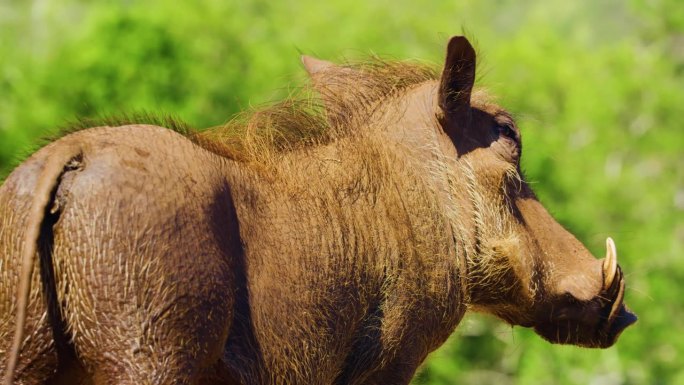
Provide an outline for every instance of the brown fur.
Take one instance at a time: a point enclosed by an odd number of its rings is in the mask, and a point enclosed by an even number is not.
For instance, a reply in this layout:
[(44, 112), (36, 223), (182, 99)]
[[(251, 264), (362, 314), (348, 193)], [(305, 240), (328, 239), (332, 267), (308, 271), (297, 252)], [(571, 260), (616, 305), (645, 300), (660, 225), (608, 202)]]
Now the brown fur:
[[(348, 67), (308, 61), (313, 84), (321, 99), (285, 103), (203, 132), (177, 133), (154, 126), (99, 127), (75, 132), (42, 149), (16, 169), (0, 188), (0, 363), (14, 360), (7, 352), (15, 329), (16, 287), (30, 271), (18, 267), (20, 260), (42, 265), (31, 276), (27, 317), (17, 325), (25, 332), (15, 377), (19, 383), (157, 384), (407, 384), (426, 355), (445, 341), (468, 309), (492, 313), (512, 324), (531, 326), (552, 342), (608, 347), (633, 319), (621, 303), (625, 288), (604, 290), (600, 263), (541, 207), (519, 173), (520, 137), (509, 115), (486, 97), (472, 91), (475, 67), (474, 51), (463, 37), (452, 38), (441, 78), (425, 67), (390, 63)], [(24, 213), (42, 207), (30, 197), (35, 190), (51, 192), (51, 210), (43, 216), (37, 254), (17, 240), (37, 222)], [(66, 163), (57, 156), (65, 148), (78, 148), (80, 156)], [(40, 176), (45, 166), (60, 172)]]

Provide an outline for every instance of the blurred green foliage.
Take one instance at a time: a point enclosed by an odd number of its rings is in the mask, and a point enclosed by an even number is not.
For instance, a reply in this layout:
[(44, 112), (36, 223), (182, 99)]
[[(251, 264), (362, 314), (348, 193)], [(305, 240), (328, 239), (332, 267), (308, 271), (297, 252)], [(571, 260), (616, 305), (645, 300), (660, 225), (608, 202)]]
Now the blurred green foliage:
[(684, 384), (684, 202), (684, 131), (679, 123), (684, 115), (684, 8), (679, 0), (533, 1), (478, 0), (417, 2), (408, 0), (252, 1), (197, 0), (192, 2), (136, 1), (35, 0), (20, 3), (0, 0), (0, 170), (5, 173), (43, 137), (76, 117), (146, 110), (173, 113), (199, 128), (219, 124), (246, 107), (282, 97), (304, 80), (299, 62), (300, 52), (331, 59), (362, 56), (372, 52), (396, 58), (414, 58), (440, 63), (448, 37), (465, 29), (480, 49), (480, 84), (489, 88), (518, 119), (525, 139), (524, 170), (546, 206), (597, 255), (603, 255), (603, 241), (609, 235), (615, 238), (628, 282), (627, 302), (640, 317), (640, 323), (626, 331), (616, 347), (601, 351), (548, 344), (529, 330), (509, 327), (486, 316), (467, 316), (450, 341), (430, 357), (415, 384)]

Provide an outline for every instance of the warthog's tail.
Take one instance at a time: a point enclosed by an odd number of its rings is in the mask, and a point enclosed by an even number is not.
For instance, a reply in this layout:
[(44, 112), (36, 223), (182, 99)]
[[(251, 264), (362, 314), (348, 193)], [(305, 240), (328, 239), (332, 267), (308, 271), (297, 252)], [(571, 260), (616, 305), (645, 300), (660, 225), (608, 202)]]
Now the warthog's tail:
[(38, 176), (32, 201), (30, 206), (20, 259), (21, 263), (19, 282), (17, 289), (17, 309), (14, 339), (9, 352), (5, 376), (3, 381), (3, 385), (12, 385), (14, 378), (14, 372), (18, 362), (22, 341), (24, 337), (24, 327), (26, 321), (31, 278), (33, 267), (33, 258), (36, 254), (41, 227), (45, 214), (54, 192), (59, 182), (60, 177), (69, 161), (81, 154), (81, 149), (75, 145), (57, 145), (51, 154), (47, 154), (43, 168)]

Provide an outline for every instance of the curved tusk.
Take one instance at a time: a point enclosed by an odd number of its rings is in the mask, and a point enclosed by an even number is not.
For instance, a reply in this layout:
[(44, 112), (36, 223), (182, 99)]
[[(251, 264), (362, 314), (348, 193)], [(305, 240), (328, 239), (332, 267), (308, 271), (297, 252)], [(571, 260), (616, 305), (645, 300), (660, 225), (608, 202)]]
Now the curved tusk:
[(617, 271), (617, 256), (615, 244), (611, 237), (606, 238), (606, 256), (603, 262), (603, 270), (604, 282), (603, 289), (608, 290), (612, 285), (616, 275)]

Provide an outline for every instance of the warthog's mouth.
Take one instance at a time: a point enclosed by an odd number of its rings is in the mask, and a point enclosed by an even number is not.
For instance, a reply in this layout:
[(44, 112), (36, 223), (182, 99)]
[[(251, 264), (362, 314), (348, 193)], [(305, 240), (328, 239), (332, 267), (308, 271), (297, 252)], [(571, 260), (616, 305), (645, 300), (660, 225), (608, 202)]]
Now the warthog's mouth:
[(571, 344), (587, 347), (600, 348), (606, 348), (612, 346), (617, 340), (622, 331), (637, 321), (637, 317), (624, 305), (625, 283), (623, 273), (617, 262), (617, 257), (614, 244), (611, 238), (607, 238), (607, 255), (602, 264), (603, 286), (597, 296), (590, 301), (580, 302), (573, 300), (564, 303), (563, 299), (552, 301), (542, 308), (539, 317), (542, 321), (534, 327), (536, 332), (546, 339), (554, 343)]
[(549, 315), (546, 322), (542, 322), (534, 326), (535, 331), (543, 337), (553, 343), (570, 344), (593, 348), (607, 348), (613, 345), (624, 330), (637, 321), (637, 316), (623, 304), (625, 281), (621, 279), (616, 282), (617, 291), (610, 301), (605, 299), (609, 296), (602, 296), (584, 304), (570, 305), (564, 309), (564, 305), (549, 311)]

